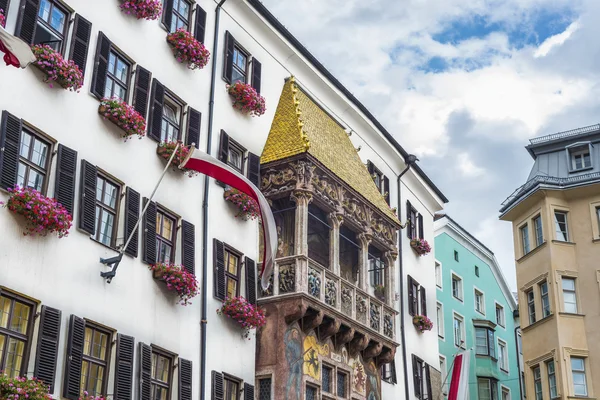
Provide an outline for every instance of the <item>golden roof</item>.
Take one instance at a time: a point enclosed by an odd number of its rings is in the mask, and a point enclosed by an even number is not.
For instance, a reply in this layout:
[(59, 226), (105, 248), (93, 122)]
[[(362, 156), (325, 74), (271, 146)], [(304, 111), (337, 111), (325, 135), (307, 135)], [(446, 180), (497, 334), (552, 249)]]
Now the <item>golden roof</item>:
[(390, 208), (375, 184), (344, 129), (329, 115), (295, 84), (295, 80), (292, 76), (284, 85), (268, 138), (261, 157), (261, 165), (303, 153), (307, 153), (313, 156), (334, 174), (345, 182), (395, 223), (399, 223), (396, 215)]

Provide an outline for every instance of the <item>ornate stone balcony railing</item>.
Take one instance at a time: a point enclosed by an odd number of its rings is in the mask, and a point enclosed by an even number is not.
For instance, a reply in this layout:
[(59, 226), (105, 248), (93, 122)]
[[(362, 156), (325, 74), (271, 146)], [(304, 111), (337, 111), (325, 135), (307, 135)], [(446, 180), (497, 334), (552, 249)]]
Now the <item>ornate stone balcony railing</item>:
[(334, 309), (360, 325), (367, 330), (383, 336), (393, 341), (396, 337), (395, 320), (397, 313), (393, 308), (314, 262), (303, 256), (292, 256), (281, 258), (276, 260), (270, 288), (265, 292), (261, 291), (261, 299), (285, 296), (297, 293), (304, 293), (318, 301), (328, 308)]

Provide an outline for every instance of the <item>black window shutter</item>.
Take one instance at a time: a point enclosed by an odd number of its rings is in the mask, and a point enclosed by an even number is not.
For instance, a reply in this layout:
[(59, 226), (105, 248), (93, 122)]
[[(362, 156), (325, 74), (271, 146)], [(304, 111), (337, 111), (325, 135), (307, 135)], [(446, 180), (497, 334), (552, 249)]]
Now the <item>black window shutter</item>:
[(415, 294), (413, 290), (414, 285), (413, 284), (413, 280), (411, 276), (408, 276), (407, 280), (408, 288), (408, 311), (410, 315), (415, 315), (414, 304), (414, 300)]
[(252, 68), (251, 84), (254, 89), (260, 94), (261, 88), (261, 74), (262, 66), (260, 62), (255, 58), (252, 58), (252, 64), (251, 68)]
[(202, 9), (198, 4), (196, 7), (195, 26), (195, 30), (194, 35), (195, 39), (204, 44), (205, 37), (206, 19), (207, 15), (206, 11)]
[(9, 12), (9, 6), (10, 0), (0, 0), (0, 10), (1, 8), (4, 12), (5, 17)]
[(41, 311), (37, 348), (34, 372), (34, 376), (50, 387), (49, 393), (54, 393), (58, 351), (60, 338), (61, 320), (61, 311), (47, 306), (43, 305)]
[(151, 103), (148, 125), (148, 136), (156, 141), (160, 141), (161, 137), (161, 128), (164, 102), (165, 90), (163, 85), (157, 80), (153, 78), (152, 85), (152, 90)]
[[(431, 366), (427, 365), (426, 366), (426, 376), (427, 394), (428, 392), (427, 398), (430, 400), (436, 400), (434, 399), (433, 398), (432, 389), (430, 373), (431, 369)], [(495, 399), (497, 397), (492, 397), (492, 399)]]
[(412, 234), (412, 229), (414, 229), (413, 225), (412, 227), (413, 221), (412, 222), (411, 219), (412, 206), (410, 202), (410, 201), (407, 200), (406, 207), (406, 216), (408, 224), (406, 228), (407, 234), (408, 239), (413, 239)]
[(217, 299), (224, 300), (226, 291), (225, 282), (225, 273), (224, 250), (224, 246), (222, 242), (217, 240), (218, 239), (213, 239), (213, 253), (214, 273), (214, 277), (213, 279), (215, 287), (214, 288), (214, 295)]
[(256, 303), (256, 265), (255, 261), (245, 256), (246, 281), (246, 298), (248, 302), (255, 305)]
[(131, 336), (121, 334), (117, 334), (117, 342), (115, 368), (114, 397), (117, 400), (132, 400), (133, 378), (134, 355), (135, 339)]
[(229, 143), (229, 135), (223, 130), (221, 130), (220, 138), (220, 142), (218, 156), (220, 161), (224, 163), (227, 163), (228, 159)]
[[(143, 222), (143, 260), (145, 263), (152, 264), (156, 263), (157, 254), (156, 241), (156, 226), (157, 210), (155, 202), (151, 202), (147, 209)], [(149, 200), (145, 197), (143, 203), (145, 205)]]
[(191, 223), (184, 220), (182, 222), (182, 263), (185, 269), (191, 274), (195, 274), (195, 226)]
[(235, 40), (231, 34), (226, 30), (225, 37), (225, 52), (223, 72), (223, 78), (227, 83), (231, 84), (232, 73), (233, 65), (233, 60)]
[(85, 71), (88, 51), (90, 42), (92, 24), (80, 15), (76, 14), (74, 22), (74, 27), (72, 41), (70, 51), (70, 58), (79, 68), (84, 75)]
[(152, 79), (152, 75), (150, 71), (138, 65), (136, 69), (136, 74), (134, 91), (133, 98), (133, 106), (136, 111), (142, 116), (146, 119), (147, 117), (148, 102), (150, 93), (150, 87)]
[(244, 400), (255, 400), (254, 391), (254, 386), (249, 384), (245, 382), (244, 385)]
[(413, 378), (415, 396), (420, 399), (421, 397), (421, 392), (420, 388), (421, 384), (419, 376), (419, 370), (420, 366), (418, 362), (416, 355), (412, 355)]
[(102, 99), (105, 94), (105, 89), (108, 66), (108, 60), (111, 47), (111, 43), (103, 32), (99, 32), (94, 63), (94, 68), (91, 91), (97, 98)]
[(95, 233), (95, 204), (97, 177), (97, 168), (85, 160), (82, 160), (81, 165), (80, 195), (79, 214), (79, 229), (92, 235)]
[(369, 160), (367, 160), (367, 168), (371, 178), (374, 172), (374, 167), (373, 163)]
[(384, 175), (383, 180), (383, 187), (384, 197), (388, 205), (390, 205), (390, 192), (389, 194), (390, 188), (390, 182), (388, 177)]
[(249, 152), (248, 155), (248, 169), (247, 174), (248, 178), (256, 187), (260, 189), (260, 156)]
[(420, 239), (423, 239), (424, 237), (423, 217), (421, 214), (420, 215), (419, 213), (418, 220), (418, 230), (419, 230), (418, 234)]
[(22, 120), (5, 111), (3, 111), (0, 132), (0, 188), (6, 189), (14, 187), (17, 182), (18, 163), (20, 142), (22, 127)]
[(395, 360), (392, 360), (391, 364), (390, 362), (391, 372), (391, 378), (393, 383), (397, 383), (397, 377), (396, 373)]
[(178, 400), (192, 400), (192, 392), (193, 368), (192, 361), (187, 360), (179, 358), (179, 372), (178, 376), (179, 382), (179, 387)]
[(72, 216), (74, 211), (76, 176), (77, 152), (61, 144), (58, 145), (57, 159), (55, 187), (54, 196), (56, 200), (66, 208)]
[(166, 27), (167, 31), (169, 31), (170, 32), (173, 14), (173, 6), (174, 0), (165, 0), (163, 3), (164, 7), (163, 8), (163, 22)]
[(188, 124), (186, 145), (191, 146), (193, 143), (196, 148), (199, 148), (200, 135), (201, 123), (201, 113), (193, 108), (189, 107), (188, 110)]
[(40, 2), (40, 0), (24, 0), (21, 7), (20, 14), (15, 35), (23, 40), (28, 44), (33, 44), (33, 39), (35, 35), (37, 24), (37, 18)]
[(427, 303), (426, 296), (426, 289), (422, 286), (421, 285), (420, 292), (421, 311), (421, 315), (427, 316), (427, 310), (426, 301)]
[(63, 388), (63, 397), (73, 400), (79, 400), (81, 387), (80, 388), (83, 351), (85, 331), (85, 321), (81, 318), (71, 314), (69, 325), (69, 334), (67, 348), (65, 374)]
[[(134, 231), (139, 219), (140, 211), (140, 194), (136, 191), (129, 187), (126, 187), (126, 201), (125, 220), (124, 224), (126, 233), (124, 241), (127, 241), (129, 237)], [(139, 237), (139, 229), (137, 229), (134, 234), (128, 246), (124, 251), (127, 254), (133, 257), (138, 257)]]
[(211, 400), (224, 400), (224, 379), (222, 374), (216, 371), (211, 371), (212, 387), (212, 393)]
[(150, 346), (140, 342), (140, 347), (139, 354), (140, 358), (139, 363), (139, 400), (151, 400), (151, 380), (152, 358), (152, 349)]

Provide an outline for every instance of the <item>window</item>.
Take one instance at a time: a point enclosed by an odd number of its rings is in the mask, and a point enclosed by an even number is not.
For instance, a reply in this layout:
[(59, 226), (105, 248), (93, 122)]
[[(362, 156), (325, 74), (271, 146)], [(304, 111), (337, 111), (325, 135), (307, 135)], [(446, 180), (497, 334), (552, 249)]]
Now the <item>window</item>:
[(572, 313), (576, 314), (578, 312), (577, 305), (576, 293), (575, 284), (575, 279), (571, 278), (567, 278), (563, 277), (562, 280), (563, 297), (564, 305), (564, 312), (568, 313)]
[(347, 388), (348, 375), (344, 372), (338, 371), (337, 374), (337, 396), (340, 398), (346, 398)]
[(448, 389), (448, 383), (449, 380), (447, 376), (448, 374), (446, 360), (447, 359), (443, 356), (439, 356), (441, 379), (443, 383), (442, 390), (443, 393), (446, 393)]
[(12, 378), (25, 375), (27, 371), (27, 356), (30, 344), (31, 329), (35, 312), (34, 305), (24, 301), (7, 293), (3, 292), (0, 298), (0, 370)]
[(236, 43), (233, 49), (233, 64), (231, 82), (233, 84), (237, 82), (247, 83), (248, 65), (248, 54)]
[(540, 246), (544, 243), (543, 232), (542, 224), (542, 220), (540, 215), (539, 215), (533, 219), (533, 221), (535, 232), (536, 242), (536, 246)]
[(166, 263), (175, 262), (174, 254), (176, 235), (176, 218), (172, 217), (161, 209), (157, 209), (156, 225), (157, 257), (157, 262)]
[(435, 272), (436, 286), (440, 288), (442, 288), (442, 267), (440, 263), (436, 262), (435, 263)]
[(234, 297), (239, 295), (240, 265), (241, 254), (237, 252), (232, 249), (225, 247), (224, 254), (225, 268), (226, 290), (226, 297)]
[(542, 309), (543, 317), (547, 317), (551, 314), (549, 298), (548, 291), (548, 285), (546, 281), (545, 281), (540, 284), (540, 292), (542, 305)]
[(480, 378), (477, 380), (479, 400), (496, 400), (497, 396), (497, 381), (487, 378)]
[(383, 259), (383, 252), (374, 246), (369, 246), (368, 249), (369, 266), (370, 280), (372, 286), (384, 286), (384, 279), (385, 263)]
[(599, 229), (600, 231), (600, 207), (596, 207), (596, 213)]
[(588, 394), (586, 376), (585, 365), (585, 361), (583, 358), (579, 358), (571, 357), (571, 365), (573, 380), (574, 394), (577, 396), (587, 396)]
[(330, 393), (333, 391), (332, 380), (333, 369), (330, 367), (323, 365), (322, 370), (322, 385), (321, 387), (323, 392)]
[(502, 387), (501, 396), (501, 400), (510, 400), (510, 389), (506, 388), (507, 387)]
[(24, 129), (21, 133), (19, 152), (19, 156), (17, 185), (21, 187), (29, 187), (41, 192), (44, 192), (46, 185), (46, 178), (50, 156), (48, 156), (51, 151), (50, 144), (39, 136), (32, 132)]
[(536, 366), (533, 370), (534, 385), (535, 393), (535, 400), (543, 400), (542, 388), (541, 371), (539, 366)]
[(65, 44), (66, 28), (68, 25), (69, 13), (55, 1), (49, 0), (40, 0), (37, 18), (37, 25), (35, 29), (35, 35), (33, 44), (44, 44), (49, 46), (58, 52), (62, 53)]
[(496, 323), (502, 327), (505, 327), (505, 318), (504, 307), (496, 303)]
[(171, 21), (171, 25), (169, 28), (169, 32), (174, 32), (182, 28), (187, 31), (189, 31), (189, 21), (191, 9), (191, 4), (186, 0), (172, 0), (173, 2), (172, 16)]
[[(164, 101), (161, 128), (161, 142), (172, 142), (181, 139), (180, 129), (181, 113), (182, 107), (169, 96), (165, 96)], [(240, 171), (242, 167), (242, 155), (234, 161), (239, 165)]]
[(480, 313), (485, 315), (485, 313), (484, 294), (480, 291), (476, 289), (474, 290), (475, 302), (475, 307), (476, 311)]
[(95, 240), (109, 247), (114, 247), (114, 243), (116, 238), (118, 206), (117, 200), (120, 198), (120, 186), (112, 182), (104, 176), (98, 174), (96, 181), (96, 205), (95, 226), (96, 231), (92, 237)]
[(437, 305), (437, 315), (436, 313), (437, 318), (436, 323), (437, 321), (437, 326), (438, 336), (442, 338), (444, 337), (444, 323), (443, 312), (443, 308), (442, 304), (438, 302)]
[(236, 169), (242, 173), (244, 173), (245, 162), (245, 157), (246, 149), (232, 139), (230, 137), (228, 140), (229, 144), (227, 150), (227, 164), (231, 166)]
[(418, 234), (417, 211), (411, 205), (408, 211), (408, 219), (410, 223), (408, 234), (410, 239), (414, 239), (418, 238)]
[(172, 357), (160, 351), (153, 347), (152, 352), (151, 384), (151, 400), (165, 400), (170, 398), (170, 392), (172, 373)]
[(346, 226), (342, 224), (339, 229), (339, 257), (340, 273), (341, 277), (352, 283), (357, 284), (358, 282), (360, 247), (358, 243), (357, 234)]
[(84, 343), (80, 385), (81, 389), (81, 393), (86, 392), (91, 396), (98, 397), (105, 394), (105, 390), (108, 374), (109, 365), (108, 360), (110, 353), (111, 334), (107, 331), (101, 329), (86, 321), (85, 330)]
[(224, 400), (239, 400), (240, 385), (240, 381), (230, 377), (224, 375), (224, 391), (225, 393)]
[(479, 327), (475, 327), (476, 349), (476, 354), (486, 356), (495, 357), (495, 347), (494, 330), (489, 328)]
[(412, 356), (413, 366), (414, 392), (416, 397), (419, 399), (428, 399), (431, 391), (431, 383), (430, 379), (429, 368), (427, 364), (421, 359), (414, 355)]
[(546, 365), (548, 376), (548, 382), (549, 386), (550, 398), (553, 399), (557, 397), (557, 387), (556, 382), (555, 365), (554, 360), (551, 360), (546, 363)]
[(409, 300), (408, 298), (409, 303), (408, 306), (409, 310), (409, 314), (414, 316), (419, 314), (419, 283), (409, 276), (408, 279), (408, 288), (409, 292), (408, 294)]
[[(313, 387), (314, 386), (307, 385), (306, 388), (306, 394), (305, 399), (308, 400), (318, 400), (317, 393), (317, 388)], [(228, 398), (225, 399), (229, 400)]]
[(498, 340), (498, 364), (501, 370), (508, 372), (509, 365), (508, 360), (507, 343), (501, 340)]
[(554, 215), (556, 232), (556, 240), (568, 242), (569, 240), (568, 232), (567, 213), (565, 212), (555, 211)]
[(452, 296), (461, 301), (463, 300), (462, 279), (459, 277), (453, 274), (452, 277)]
[(530, 289), (526, 294), (528, 307), (529, 321), (530, 325), (536, 322), (535, 306), (535, 300), (534, 296), (533, 289)]
[(464, 319), (460, 316), (456, 314), (455, 314), (453, 319), (454, 337), (454, 344), (459, 347), (464, 347), (465, 345), (464, 341), (465, 337), (464, 330)]
[(475, 274), (478, 278), (479, 276), (479, 267), (477, 266), (474, 267), (475, 273)]
[(396, 384), (397, 382), (396, 374), (395, 363), (393, 360), (392, 362), (388, 363), (382, 365), (381, 370), (381, 376), (384, 381), (391, 384)]
[(454, 257), (455, 261), (457, 261), (458, 263), (459, 259), (459, 254), (455, 249), (454, 253)]
[(309, 204), (308, 213), (308, 235), (307, 239), (308, 243), (308, 254), (309, 258), (317, 262), (328, 269), (329, 266), (330, 244), (330, 229), (327, 220), (327, 214), (322, 210), (312, 204)]
[(272, 400), (271, 392), (272, 388), (272, 379), (270, 378), (263, 378), (258, 380), (258, 400)]
[(528, 225), (526, 224), (520, 228), (520, 233), (522, 244), (523, 254), (525, 254), (529, 253), (530, 249)]
[(130, 64), (123, 56), (118, 53), (111, 47), (109, 54), (104, 97), (109, 98), (118, 98), (126, 102), (128, 98), (129, 76)]
[(591, 167), (592, 166), (590, 154), (590, 148), (588, 144), (576, 147), (569, 149), (569, 152), (571, 160), (571, 171), (575, 171)]

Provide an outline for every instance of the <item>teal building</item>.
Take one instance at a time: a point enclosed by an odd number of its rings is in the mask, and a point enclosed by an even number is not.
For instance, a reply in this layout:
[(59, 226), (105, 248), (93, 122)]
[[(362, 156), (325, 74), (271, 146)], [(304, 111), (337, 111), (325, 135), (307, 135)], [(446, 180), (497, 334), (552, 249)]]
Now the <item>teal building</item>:
[(475, 238), (447, 215), (437, 216), (434, 226), (435, 232), (435, 268), (437, 292), (437, 306), (433, 329), (437, 331), (439, 341), (440, 367), (444, 383), (442, 393), (448, 394), (453, 359), (458, 352), (469, 349), (470, 355), (469, 399), (498, 400), (522, 399), (520, 339), (520, 334), (516, 302), (502, 274), (493, 252)]

